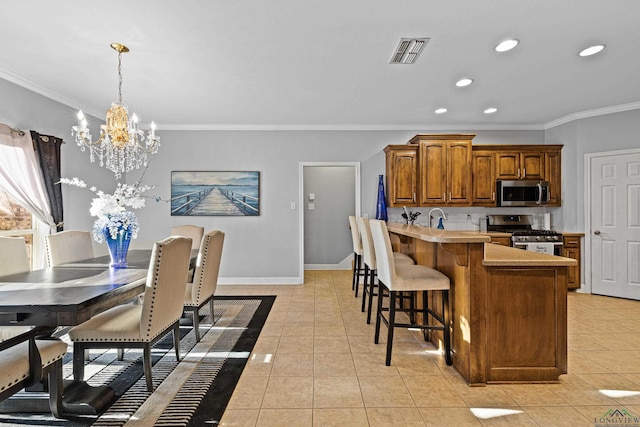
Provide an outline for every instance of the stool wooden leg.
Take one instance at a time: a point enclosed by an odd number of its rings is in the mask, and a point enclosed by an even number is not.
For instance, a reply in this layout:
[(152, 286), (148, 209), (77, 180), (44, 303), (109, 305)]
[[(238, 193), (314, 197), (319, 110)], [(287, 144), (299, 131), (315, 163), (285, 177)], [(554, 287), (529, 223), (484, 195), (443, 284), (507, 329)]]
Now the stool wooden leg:
[(367, 295), (368, 291), (370, 294), (370, 291), (368, 287), (369, 269), (368, 265), (365, 262), (364, 270), (364, 274), (363, 293), (362, 297), (363, 296), (361, 308), (361, 312), (365, 312), (365, 307)]
[(367, 324), (371, 324), (371, 318), (373, 297), (378, 294), (374, 293), (379, 287), (375, 282), (377, 276), (376, 274), (376, 270), (370, 270), (369, 296), (368, 302), (367, 315)]
[(389, 307), (388, 330), (387, 344), (386, 355), (386, 360), (385, 362), (386, 366), (390, 366), (392, 351), (392, 347), (394, 331), (395, 326), (396, 296), (396, 291), (389, 291), (390, 298)]
[(443, 324), (444, 328), (443, 333), (444, 342), (445, 360), (447, 365), (452, 365), (451, 343), (449, 319), (449, 294), (448, 290), (442, 291), (443, 309)]
[(357, 272), (356, 274), (358, 261), (358, 256), (354, 251), (353, 266), (352, 286), (352, 291), (353, 289), (354, 291), (357, 278)]
[[(423, 306), (422, 310), (423, 316), (422, 324), (427, 325), (429, 324), (428, 299), (428, 291), (422, 291), (422, 300)], [(423, 329), (423, 336), (425, 340), (426, 341), (430, 341), (430, 334), (431, 330), (429, 329)]]
[(383, 283), (378, 280), (378, 298), (377, 309), (378, 307), (376, 318), (375, 332), (374, 339), (374, 343), (377, 344), (379, 343), (379, 339), (380, 327), (382, 312), (383, 300), (384, 294), (383, 287)]
[(415, 309), (415, 303), (417, 292), (411, 291), (409, 293), (409, 304), (410, 314), (409, 312), (410, 323), (415, 324), (416, 324)]
[(360, 278), (363, 274), (362, 273), (362, 256), (356, 254), (356, 260), (357, 260), (355, 264), (356, 268), (354, 277), (355, 283), (355, 297), (358, 297), (359, 282)]

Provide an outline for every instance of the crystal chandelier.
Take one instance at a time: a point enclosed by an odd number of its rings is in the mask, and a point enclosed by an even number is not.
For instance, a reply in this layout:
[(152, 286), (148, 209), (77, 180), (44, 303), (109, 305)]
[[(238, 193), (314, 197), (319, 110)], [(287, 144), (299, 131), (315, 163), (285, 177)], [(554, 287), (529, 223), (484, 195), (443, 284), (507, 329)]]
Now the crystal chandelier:
[(158, 152), (160, 138), (155, 135), (156, 124), (151, 122), (148, 135), (138, 128), (138, 118), (135, 113), (129, 118), (127, 107), (122, 104), (122, 82), (121, 61), (122, 53), (130, 52), (127, 47), (119, 43), (112, 43), (111, 47), (118, 52), (118, 76), (119, 80), (118, 93), (118, 104), (112, 103), (111, 107), (106, 114), (106, 124), (100, 126), (100, 138), (93, 143), (90, 131), (87, 127), (87, 121), (82, 110), (77, 113), (78, 125), (72, 127), (72, 134), (83, 152), (87, 146), (90, 152), (90, 161), (94, 163), (96, 154), (100, 165), (114, 172), (117, 180), (122, 174), (147, 165), (147, 155)]

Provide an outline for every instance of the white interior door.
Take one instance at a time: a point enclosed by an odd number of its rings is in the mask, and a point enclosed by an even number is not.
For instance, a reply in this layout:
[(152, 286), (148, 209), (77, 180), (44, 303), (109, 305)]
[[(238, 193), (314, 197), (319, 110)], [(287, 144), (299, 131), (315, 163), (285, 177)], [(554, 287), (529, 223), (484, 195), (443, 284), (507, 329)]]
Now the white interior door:
[(593, 155), (590, 160), (590, 209), (592, 293), (640, 300), (640, 151), (628, 153), (607, 153)]

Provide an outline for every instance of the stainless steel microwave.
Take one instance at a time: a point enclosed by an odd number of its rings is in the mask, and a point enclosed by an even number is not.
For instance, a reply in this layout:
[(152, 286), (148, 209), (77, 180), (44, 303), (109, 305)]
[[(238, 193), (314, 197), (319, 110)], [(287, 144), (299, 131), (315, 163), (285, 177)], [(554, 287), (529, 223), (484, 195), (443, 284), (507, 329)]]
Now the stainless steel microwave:
[(516, 181), (497, 181), (497, 196), (498, 206), (540, 206), (547, 205), (549, 201), (549, 184), (547, 181), (533, 180), (520, 180)]

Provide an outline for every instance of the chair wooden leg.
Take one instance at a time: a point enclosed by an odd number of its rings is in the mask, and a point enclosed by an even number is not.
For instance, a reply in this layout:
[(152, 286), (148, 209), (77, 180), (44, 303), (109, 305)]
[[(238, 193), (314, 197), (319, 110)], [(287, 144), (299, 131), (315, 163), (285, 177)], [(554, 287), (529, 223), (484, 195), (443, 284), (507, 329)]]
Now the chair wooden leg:
[(395, 326), (396, 296), (396, 291), (389, 291), (390, 298), (389, 307), (388, 332), (387, 343), (386, 358), (385, 362), (386, 366), (390, 366), (391, 359), (392, 353), (392, 347), (394, 331)]
[(213, 325), (215, 324), (215, 320), (214, 303), (214, 298), (212, 297), (209, 302), (210, 310), (211, 324)]
[(363, 296), (361, 308), (361, 312), (365, 312), (365, 306), (368, 292), (369, 294), (371, 290), (368, 290), (368, 282), (369, 272), (370, 270), (367, 264), (365, 262), (364, 271), (364, 279), (362, 295)]
[(62, 403), (63, 388), (64, 388), (62, 373), (62, 358), (53, 363), (50, 368), (48, 375), (49, 399), (49, 405), (51, 412), (55, 418), (61, 418), (63, 412)]
[(153, 392), (154, 388), (153, 389), (152, 373), (151, 352), (151, 348), (150, 344), (146, 343), (143, 349), (143, 369), (146, 381), (147, 389), (149, 392)]
[(85, 348), (79, 343), (74, 343), (73, 356), (73, 372), (74, 380), (78, 381), (82, 381), (84, 376), (84, 360)]
[(196, 341), (197, 342), (199, 342), (201, 338), (200, 336), (199, 325), (199, 310), (197, 306), (193, 308), (193, 325)]
[(173, 333), (173, 338), (175, 351), (176, 359), (178, 362), (181, 360), (180, 353), (180, 326), (178, 321), (174, 326)]

